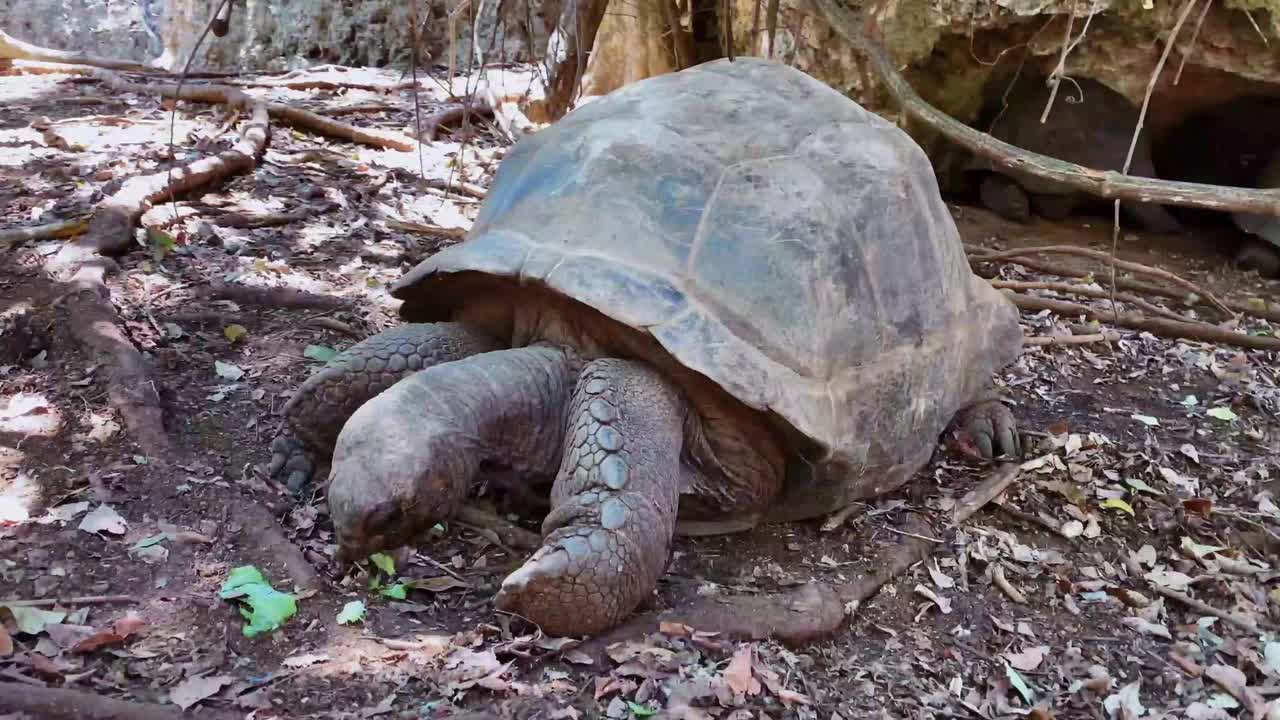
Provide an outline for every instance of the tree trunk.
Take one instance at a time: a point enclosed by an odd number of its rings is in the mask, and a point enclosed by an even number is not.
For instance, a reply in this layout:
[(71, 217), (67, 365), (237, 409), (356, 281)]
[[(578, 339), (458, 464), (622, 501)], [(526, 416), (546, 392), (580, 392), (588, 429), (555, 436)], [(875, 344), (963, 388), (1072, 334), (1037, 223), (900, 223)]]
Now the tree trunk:
[(569, 0), (562, 7), (559, 25), (552, 41), (553, 47), (549, 54), (554, 64), (551, 70), (546, 105), (550, 120), (558, 120), (568, 112), (576, 97), (586, 65), (587, 57), (594, 45), (596, 36), (608, 5), (608, 0)]

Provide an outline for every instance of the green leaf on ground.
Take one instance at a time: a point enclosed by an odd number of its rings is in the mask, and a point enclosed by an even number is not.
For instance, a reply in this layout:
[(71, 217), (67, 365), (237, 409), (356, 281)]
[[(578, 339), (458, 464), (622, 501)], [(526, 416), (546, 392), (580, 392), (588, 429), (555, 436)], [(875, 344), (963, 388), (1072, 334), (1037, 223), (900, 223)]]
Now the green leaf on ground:
[(381, 591), (384, 596), (399, 600), (403, 600), (407, 598), (406, 586), (402, 583), (396, 583), (387, 587)]
[(362, 601), (356, 600), (345, 603), (343, 608), (337, 616), (337, 622), (340, 624), (350, 624), (356, 622), (363, 622), (365, 617), (365, 607)]
[(1136, 514), (1129, 503), (1121, 499), (1115, 498), (1111, 498), (1101, 502), (1101, 507), (1105, 509), (1116, 509), (1127, 513), (1132, 516)]
[(326, 346), (314, 345), (307, 345), (303, 352), (303, 357), (320, 362), (328, 362), (334, 358), (338, 353), (332, 348)]
[(274, 589), (256, 567), (249, 565), (235, 568), (229, 573), (219, 594), (224, 599), (240, 598), (249, 608), (240, 607), (240, 613), (248, 622), (243, 629), (243, 634), (248, 637), (275, 630), (296, 613), (297, 609), (296, 600), (293, 595)]
[(382, 553), (375, 553), (369, 556), (369, 560), (385, 574), (391, 576), (395, 576), (395, 563), (393, 558), (386, 554)]

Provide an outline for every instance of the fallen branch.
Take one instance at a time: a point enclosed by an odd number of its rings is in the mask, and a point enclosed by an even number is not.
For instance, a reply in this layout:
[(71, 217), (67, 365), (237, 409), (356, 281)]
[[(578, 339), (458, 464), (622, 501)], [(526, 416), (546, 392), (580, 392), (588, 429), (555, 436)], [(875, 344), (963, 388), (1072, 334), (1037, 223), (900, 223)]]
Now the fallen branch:
[(881, 46), (865, 37), (857, 28), (863, 25), (854, 14), (834, 0), (812, 0), (818, 14), (837, 34), (868, 59), (870, 65), (904, 112), (960, 147), (1016, 173), (1023, 173), (1102, 198), (1198, 208), (1228, 212), (1247, 212), (1280, 217), (1280, 190), (1261, 190), (1142, 178), (1082, 166), (1023, 150), (970, 127), (934, 107), (921, 98), (897, 70)]
[(1122, 327), (1149, 332), (1160, 337), (1216, 343), (1251, 349), (1270, 351), (1280, 351), (1280, 338), (1250, 335), (1223, 329), (1207, 323), (1150, 318), (1134, 313), (1124, 313), (1117, 315), (1076, 303), (1020, 294), (1006, 291), (1006, 295), (1018, 308), (1035, 311), (1048, 310), (1069, 317), (1083, 316), (1101, 322), (1107, 322)]
[(1019, 604), (1026, 604), (1027, 600), (1026, 596), (1012, 585), (1005, 577), (1002, 565), (997, 561), (991, 566), (993, 583), (1012, 601)]
[(239, 87), (268, 88), (281, 88), (295, 90), (324, 90), (333, 91), (350, 89), (375, 92), (385, 94), (418, 88), (420, 84), (410, 81), (388, 84), (384, 84), (353, 82), (312, 78), (302, 79), (288, 79), (228, 81), (227, 84)]
[(349, 306), (349, 301), (335, 296), (319, 294), (287, 287), (257, 287), (235, 284), (214, 282), (201, 292), (210, 298), (230, 300), (242, 303), (275, 308), (330, 310), (341, 309)]
[(323, 135), (370, 146), (406, 151), (414, 150), (418, 145), (413, 139), (399, 133), (360, 128), (311, 111), (276, 102), (261, 101), (231, 86), (214, 84), (186, 85), (150, 83), (133, 83), (113, 74), (100, 71), (93, 75), (117, 91), (156, 95), (174, 99), (244, 108), (262, 105), (272, 118), (293, 126), (313, 131)]
[[(1208, 301), (1201, 296), (1174, 290), (1126, 278), (1117, 278), (1116, 288), (1177, 300), (1189, 306), (1209, 306)], [(1246, 302), (1226, 300), (1224, 304), (1235, 314), (1247, 315), (1273, 322), (1280, 322), (1280, 305), (1269, 303), (1263, 298), (1254, 298)], [(1094, 278), (1094, 273), (1087, 271), (1079, 271), (1053, 264), (1020, 257), (1006, 259), (1002, 261), (1023, 266), (1029, 269), (1062, 277), (1077, 278)], [(993, 251), (973, 245), (965, 245), (971, 266), (989, 262), (987, 258)]]
[(480, 186), (470, 183), (464, 181), (456, 180), (451, 181), (433, 178), (424, 178), (425, 186), (442, 190), (448, 192), (453, 190), (477, 199), (484, 199), (487, 194), (487, 190)]
[(156, 68), (131, 61), (106, 58), (74, 52), (55, 50), (38, 46), (17, 39), (0, 30), (0, 59), (23, 60), (87, 66), (106, 69), (131, 72), (154, 73)]
[(163, 198), (184, 193), (219, 181), (233, 174), (250, 170), (265, 148), (268, 132), (268, 121), (265, 107), (254, 104), (252, 117), (242, 131), (240, 140), (231, 148), (214, 156), (202, 158), (181, 167), (128, 179), (115, 194), (98, 204), (90, 221), (88, 232), (82, 239), (64, 246), (51, 262), (51, 271), (67, 271), (97, 254), (120, 254), (133, 245), (135, 228), (139, 219), (153, 203)]
[(86, 232), (89, 226), (89, 217), (81, 217), (35, 226), (23, 227), (0, 231), (0, 251), (5, 251), (32, 241), (69, 238), (77, 236)]
[(1215, 617), (1244, 630), (1254, 636), (1261, 634), (1261, 628), (1253, 621), (1243, 616), (1218, 609), (1208, 604), (1182, 593), (1148, 582), (1148, 586), (1156, 593), (1171, 600), (1175, 601), (1199, 613)]
[(1185, 317), (1133, 295), (1125, 293), (1110, 293), (1103, 289), (1067, 283), (1041, 281), (1029, 282), (1019, 281), (989, 280), (990, 285), (998, 289), (1005, 289), (1017, 291), (1038, 290), (1050, 290), (1055, 292), (1071, 294), (1097, 299), (1111, 300), (1112, 299), (1132, 304), (1154, 315), (1177, 321), (1188, 321)]
[[(1207, 299), (1212, 304), (1227, 314), (1232, 315), (1231, 310), (1211, 293), (1201, 288), (1194, 283), (1171, 272), (1137, 262), (1115, 259), (1115, 267), (1137, 274), (1163, 279)], [(987, 252), (983, 255), (983, 261), (998, 261), (1033, 254), (1062, 254), (1082, 256), (1110, 263), (1113, 257), (1110, 253), (1068, 245), (1051, 245), (1012, 249), (1005, 251)]]
[(128, 595), (97, 595), (62, 598), (47, 598), (26, 600), (22, 599), (0, 599), (0, 606), (19, 607), (46, 607), (59, 605), (70, 606), (100, 604), (130, 604), (138, 602), (136, 597)]
[(1064, 345), (1081, 345), (1102, 342), (1114, 342), (1119, 340), (1119, 334), (1112, 332), (1091, 334), (1058, 336), (1040, 336), (1024, 337), (1024, 346), (1038, 347)]
[(23, 713), (45, 720), (118, 720), (122, 718), (133, 720), (189, 720), (194, 717), (206, 720), (237, 720), (242, 717), (242, 713), (204, 708), (196, 713), (185, 712), (175, 705), (163, 705), (125, 701), (107, 697), (93, 693), (63, 688), (38, 687), (28, 684), (0, 683), (0, 712)]
[(493, 117), (494, 109), (486, 103), (462, 103), (452, 105), (437, 111), (428, 116), (424, 122), (425, 127), (421, 134), (421, 139), (425, 142), (434, 142), (444, 126), (455, 123), (462, 122), (471, 117)]

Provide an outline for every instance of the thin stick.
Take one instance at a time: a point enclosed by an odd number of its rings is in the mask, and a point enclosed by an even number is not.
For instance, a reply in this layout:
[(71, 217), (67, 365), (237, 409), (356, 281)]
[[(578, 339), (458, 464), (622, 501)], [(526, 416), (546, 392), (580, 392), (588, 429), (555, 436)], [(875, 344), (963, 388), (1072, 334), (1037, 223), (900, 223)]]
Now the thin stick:
[[(1120, 288), (1171, 299), (1190, 305), (1205, 306), (1209, 304), (1204, 298), (1130, 279), (1120, 278), (1117, 283)], [(1248, 302), (1240, 302), (1231, 300), (1223, 301), (1234, 313), (1280, 323), (1280, 306), (1255, 296)], [(1073, 269), (1025, 258), (1017, 258), (1006, 261), (1037, 271), (1070, 278), (1093, 278), (1093, 273)], [(985, 263), (987, 255), (994, 252), (978, 246), (965, 244), (965, 249), (971, 264)]]
[(1251, 620), (1236, 614), (1221, 610), (1185, 594), (1147, 582), (1150, 588), (1158, 594), (1175, 601), (1203, 614), (1213, 616), (1238, 627), (1253, 635), (1261, 633), (1259, 626)]
[(1038, 336), (1024, 337), (1023, 345), (1033, 347), (1082, 345), (1103, 342), (1113, 342), (1119, 339), (1119, 334), (1111, 332), (1093, 334), (1060, 336)]
[(1018, 308), (1037, 311), (1048, 310), (1067, 317), (1083, 316), (1102, 322), (1111, 322), (1118, 326), (1147, 331), (1155, 335), (1168, 338), (1215, 343), (1250, 349), (1268, 351), (1280, 351), (1280, 338), (1248, 334), (1227, 330), (1204, 322), (1175, 321), (1159, 318), (1153, 318), (1134, 313), (1127, 313), (1116, 316), (1078, 303), (1020, 294), (1006, 291), (1006, 295)]
[[(1122, 170), (1123, 175), (1129, 175), (1132, 160), (1144, 123), (1153, 91), (1182, 26), (1197, 0), (1186, 0), (1171, 31), (1161, 55), (1148, 81), (1144, 97)], [(1116, 258), (1120, 233), (1120, 213), (1121, 201), (1118, 197), (1114, 202), (1113, 217), (1113, 226), (1110, 270), (1111, 304), (1113, 314), (1118, 317), (1119, 311), (1116, 305), (1115, 291), (1116, 287)], [(1205, 0), (1206, 5), (1212, 0)]]
[(19, 607), (43, 607), (61, 605), (121, 604), (130, 604), (138, 602), (136, 597), (128, 595), (96, 595), (65, 598), (23, 599), (0, 599), (0, 606)]
[(1158, 306), (1131, 294), (1108, 293), (1100, 289), (1067, 283), (1044, 281), (1031, 282), (1017, 281), (989, 280), (990, 285), (998, 289), (1008, 289), (1017, 291), (1038, 290), (1050, 290), (1055, 292), (1072, 294), (1097, 299), (1106, 299), (1111, 298), (1132, 304), (1154, 315), (1181, 322), (1190, 321), (1186, 318), (1165, 308)]
[(995, 472), (981, 484), (962, 497), (953, 510), (951, 521), (955, 524), (961, 524), (1002, 493), (1016, 480), (1019, 474), (1019, 463), (1002, 463), (999, 469)]
[(1228, 315), (1234, 317), (1234, 313), (1214, 295), (1194, 283), (1166, 270), (1135, 262), (1116, 259), (1114, 255), (1095, 250), (1066, 245), (1052, 245), (1015, 249), (985, 254), (983, 261), (1003, 260), (1036, 253), (1078, 255), (1105, 261), (1113, 262), (1113, 272), (1116, 267), (1132, 272), (1166, 280), (1205, 298)]
[(1198, 18), (1191, 37), (1188, 43), (1181, 53), (1180, 63), (1173, 82), (1175, 86), (1179, 84), (1185, 65), (1196, 44), (1201, 28), (1209, 10), (1212, 5), (1212, 0), (1206, 0), (1204, 5)]
[(997, 561), (992, 567), (992, 577), (993, 583), (1007, 595), (1014, 602), (1020, 604), (1026, 604), (1027, 600), (1026, 596), (1012, 585), (1005, 577), (1002, 565)]
[(1074, 5), (1068, 9), (1068, 14), (1061, 52), (1058, 62), (1052, 74), (1053, 80), (1050, 93), (1040, 119), (1040, 123), (1044, 124), (1047, 120), (1065, 73), (1065, 64), (1071, 45), (1071, 35), (1074, 19)]
[(36, 226), (21, 227), (5, 230), (0, 230), (0, 252), (32, 241), (67, 238), (82, 234), (87, 231), (89, 224), (89, 217), (85, 216)]

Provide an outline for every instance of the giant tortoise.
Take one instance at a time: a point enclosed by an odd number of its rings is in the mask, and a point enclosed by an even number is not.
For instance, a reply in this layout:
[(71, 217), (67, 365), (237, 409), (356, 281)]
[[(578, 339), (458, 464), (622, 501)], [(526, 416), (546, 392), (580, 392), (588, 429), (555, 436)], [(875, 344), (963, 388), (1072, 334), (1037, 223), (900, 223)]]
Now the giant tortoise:
[(287, 405), (288, 433), (278, 437), (272, 472), (305, 480), (307, 454), (333, 451), (326, 495), (342, 560), (405, 544), (457, 511), (489, 470), (532, 479), (554, 478), (541, 548), (503, 582), (496, 603), (554, 634), (591, 634), (614, 626), (652, 592), (666, 568), (678, 522), (698, 532), (813, 517), (897, 488), (926, 463), (948, 425), (987, 458), (1020, 453), (1013, 415), (988, 394), (993, 373), (1018, 355), (1023, 340), (1014, 305), (971, 271), (926, 155), (903, 131), (799, 70), (761, 59), (738, 57), (640, 81), (582, 106), (555, 124), (520, 140), (506, 155), (467, 239), (420, 263), (391, 287), (406, 324), (364, 340), (307, 379)]
[[(1124, 96), (1100, 82), (1087, 78), (1063, 80), (1048, 116), (1042, 124), (1041, 119), (1051, 91), (1043, 77), (1033, 74), (1018, 79), (1005, 98), (994, 103), (994, 116), (986, 130), (992, 136), (1020, 148), (1095, 169), (1120, 171), (1124, 166), (1139, 112)], [(1060, 183), (1002, 167), (987, 158), (972, 156), (965, 171), (978, 179), (981, 204), (1005, 218), (1021, 222), (1027, 220), (1032, 212), (1047, 219), (1060, 220), (1077, 210), (1100, 206), (1102, 202)], [(1151, 231), (1169, 233), (1181, 230), (1181, 223), (1159, 204), (1124, 202), (1121, 213)], [(1135, 149), (1129, 173), (1135, 176), (1156, 177), (1148, 134), (1142, 133)]]
[[(1268, 277), (1280, 277), (1280, 218), (1257, 214), (1236, 212), (1232, 216), (1234, 224), (1241, 230), (1251, 236), (1245, 240), (1238, 252), (1236, 262), (1243, 268), (1256, 270), (1262, 275)], [(1265, 189), (1280, 188), (1280, 149), (1276, 149), (1265, 163), (1254, 182), (1255, 187)]]

